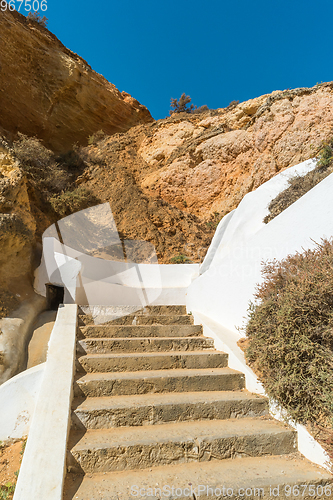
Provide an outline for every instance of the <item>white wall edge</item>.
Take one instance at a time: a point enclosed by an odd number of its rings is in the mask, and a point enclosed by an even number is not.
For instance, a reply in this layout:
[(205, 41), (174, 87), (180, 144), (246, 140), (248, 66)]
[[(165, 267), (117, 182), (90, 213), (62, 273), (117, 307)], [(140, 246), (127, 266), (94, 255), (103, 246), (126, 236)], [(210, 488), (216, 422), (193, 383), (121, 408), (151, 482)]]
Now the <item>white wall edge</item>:
[[(66, 463), (67, 443), (70, 425), (76, 346), (77, 304), (66, 304), (59, 307), (55, 324), (50, 337), (47, 359), (41, 386), (32, 420), (29, 434), (14, 495), (14, 500), (61, 500), (66, 470)], [(47, 471), (46, 475), (40, 472)]]
[(288, 415), (287, 411), (280, 407), (273, 399), (268, 397), (262, 385), (253, 371), (246, 363), (244, 353), (237, 344), (238, 340), (243, 337), (237, 334), (199, 312), (187, 310), (192, 313), (195, 323), (203, 326), (203, 335), (214, 339), (214, 347), (218, 350), (225, 352), (229, 355), (228, 366), (245, 374), (245, 386), (248, 391), (267, 397), (269, 401), (269, 412), (275, 419), (289, 424), (296, 430), (297, 434), (298, 450), (305, 458), (332, 473), (333, 465), (328, 454), (324, 449), (313, 437), (309, 432), (304, 425), (294, 422)]
[(14, 440), (21, 439), (28, 435), (32, 418), (35, 410), (36, 402), (40, 389), (45, 367), (45, 362), (26, 370), (11, 378), (0, 386), (0, 440), (4, 443), (10, 442)]

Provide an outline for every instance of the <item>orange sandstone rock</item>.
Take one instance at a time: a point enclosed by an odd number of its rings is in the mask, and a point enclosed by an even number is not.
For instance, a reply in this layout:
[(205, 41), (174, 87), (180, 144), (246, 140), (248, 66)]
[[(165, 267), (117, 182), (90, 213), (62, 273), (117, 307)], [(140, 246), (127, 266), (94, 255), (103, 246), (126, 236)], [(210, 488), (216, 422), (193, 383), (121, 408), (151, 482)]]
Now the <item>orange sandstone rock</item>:
[(19, 131), (29, 136), (36, 136), (44, 141), (45, 145), (55, 151), (62, 152), (69, 150), (74, 143), (87, 144), (88, 137), (101, 129), (108, 134), (125, 131), (134, 125), (153, 121), (148, 110), (128, 94), (119, 92), (116, 87), (95, 71), (80, 57), (69, 50), (50, 32), (35, 22), (29, 21), (20, 13), (7, 11), (0, 14), (0, 51), (1, 55), (0, 70), (0, 129), (4, 128), (11, 137)]

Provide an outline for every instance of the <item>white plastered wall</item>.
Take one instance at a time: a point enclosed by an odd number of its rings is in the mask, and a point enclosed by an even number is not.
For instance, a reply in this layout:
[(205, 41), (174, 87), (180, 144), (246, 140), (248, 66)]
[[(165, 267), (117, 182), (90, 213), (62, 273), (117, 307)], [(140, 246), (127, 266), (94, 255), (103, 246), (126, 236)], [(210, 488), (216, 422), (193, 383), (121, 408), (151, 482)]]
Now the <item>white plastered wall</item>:
[[(288, 186), (288, 178), (296, 173), (301, 175), (314, 168), (315, 162), (310, 160), (281, 173), (244, 198), (225, 225), (222, 236), (207, 255), (209, 259), (201, 267), (202, 275), (189, 286), (186, 299), (187, 310), (192, 312), (196, 321), (202, 324), (205, 335), (214, 338), (216, 348), (229, 353), (229, 367), (245, 372), (246, 388), (253, 392), (265, 395), (264, 389), (253, 372), (246, 364), (244, 354), (236, 343), (244, 334), (236, 328), (243, 326), (246, 319), (249, 301), (253, 299), (256, 285), (262, 281), (262, 261), (275, 258), (279, 260), (291, 254), (315, 247), (324, 238), (333, 237), (333, 173), (329, 176), (293, 204), (278, 216), (267, 224), (263, 224), (263, 219), (268, 213), (268, 204), (280, 192)], [(331, 467), (329, 456), (302, 425), (288, 421), (298, 432), (298, 449), (308, 459), (327, 469)], [(286, 419), (286, 413), (271, 400), (271, 412), (278, 420)]]
[(5, 442), (21, 438), (27, 436), (29, 431), (32, 417), (34, 413), (36, 402), (40, 389), (45, 367), (45, 362), (21, 373), (15, 376), (0, 386), (0, 441)]
[(35, 273), (35, 291), (44, 296), (46, 295), (46, 284), (49, 283), (66, 287), (64, 302), (85, 305), (134, 305), (140, 307), (149, 304), (185, 304), (185, 296), (187, 288), (199, 273), (199, 264), (177, 264), (172, 265), (146, 264), (137, 264), (118, 261), (105, 260), (84, 254), (62, 244), (54, 237), (45, 237), (43, 241), (43, 255), (41, 264)]
[[(236, 210), (215, 253), (209, 268), (188, 287), (186, 302), (188, 309), (200, 312), (238, 334), (237, 328), (243, 325), (249, 303), (253, 296), (256, 285), (262, 281), (262, 260), (280, 259), (303, 249), (313, 248), (324, 237), (333, 236), (333, 199), (331, 195), (333, 184), (333, 175), (329, 176), (293, 204), (278, 216), (267, 224), (262, 223), (262, 219), (267, 213), (267, 204), (278, 193), (277, 186), (281, 189), (285, 185), (281, 180), (281, 176), (286, 180), (288, 170), (269, 181), (254, 192), (247, 195)], [(274, 196), (268, 194), (268, 188), (273, 190)]]

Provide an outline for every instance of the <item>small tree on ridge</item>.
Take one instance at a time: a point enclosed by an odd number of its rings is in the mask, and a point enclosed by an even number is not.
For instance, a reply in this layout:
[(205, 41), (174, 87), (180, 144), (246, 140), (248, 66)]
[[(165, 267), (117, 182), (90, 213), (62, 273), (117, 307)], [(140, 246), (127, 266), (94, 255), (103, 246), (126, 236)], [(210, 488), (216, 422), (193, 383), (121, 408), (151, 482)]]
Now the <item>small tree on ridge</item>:
[(186, 95), (184, 92), (178, 100), (173, 98), (171, 98), (171, 106), (170, 115), (174, 113), (183, 113), (181, 112), (191, 113), (197, 107), (192, 104), (188, 107), (187, 106), (191, 101), (191, 97)]

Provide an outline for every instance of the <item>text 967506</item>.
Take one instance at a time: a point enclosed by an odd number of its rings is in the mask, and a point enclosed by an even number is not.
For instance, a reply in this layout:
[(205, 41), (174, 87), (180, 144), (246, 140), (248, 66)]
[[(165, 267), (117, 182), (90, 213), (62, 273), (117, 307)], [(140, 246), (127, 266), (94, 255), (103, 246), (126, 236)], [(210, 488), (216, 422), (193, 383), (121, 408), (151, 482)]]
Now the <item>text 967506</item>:
[(37, 12), (40, 10), (43, 12), (47, 11), (47, 0), (9, 0), (8, 2), (5, 0), (1, 0), (0, 5), (0, 10), (4, 12), (5, 10), (13, 11), (15, 10), (22, 13), (27, 12)]

